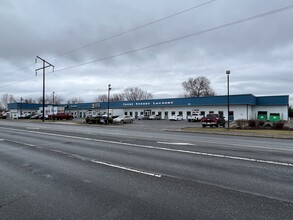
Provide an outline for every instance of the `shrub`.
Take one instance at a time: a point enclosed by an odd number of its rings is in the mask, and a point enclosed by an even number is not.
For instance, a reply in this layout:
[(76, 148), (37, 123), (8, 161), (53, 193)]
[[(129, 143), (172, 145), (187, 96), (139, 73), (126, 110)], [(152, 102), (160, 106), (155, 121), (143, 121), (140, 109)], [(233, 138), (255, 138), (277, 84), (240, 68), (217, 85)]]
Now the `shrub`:
[(279, 130), (283, 129), (284, 125), (284, 122), (282, 121), (278, 121), (280, 122), (274, 122), (273, 124), (273, 128)]
[(263, 125), (264, 127), (265, 122), (263, 121), (258, 121), (258, 125), (262, 127)]
[(248, 126), (252, 128), (255, 128), (257, 124), (257, 121), (255, 120), (248, 120)]
[(247, 122), (247, 120), (243, 119), (240, 119), (236, 120), (236, 126), (242, 128), (246, 126)]

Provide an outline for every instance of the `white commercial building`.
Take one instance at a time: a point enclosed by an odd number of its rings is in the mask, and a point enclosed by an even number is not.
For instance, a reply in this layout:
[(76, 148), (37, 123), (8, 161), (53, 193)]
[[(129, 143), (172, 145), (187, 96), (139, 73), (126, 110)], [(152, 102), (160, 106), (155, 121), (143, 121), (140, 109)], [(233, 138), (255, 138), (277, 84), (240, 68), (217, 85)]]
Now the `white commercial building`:
[[(241, 95), (218, 96), (183, 98), (153, 99), (149, 100), (125, 101), (109, 102), (99, 102), (59, 105), (64, 107), (66, 113), (72, 114), (74, 117), (81, 118), (85, 117), (88, 115), (94, 115), (100, 112), (107, 112), (109, 108), (114, 114), (115, 110), (121, 114), (129, 115), (135, 118), (142, 116), (156, 115), (163, 119), (168, 119), (173, 115), (181, 115), (185, 119), (195, 111), (203, 115), (210, 113), (215, 113), (223, 115), (227, 120), (228, 116), (228, 102), (229, 104), (229, 120), (246, 119), (256, 119), (272, 121), (283, 120), (288, 120), (289, 95), (273, 96), (255, 96), (251, 94), (243, 94)], [(20, 107), (20, 103), (12, 103), (9, 107), (11, 112), (18, 112)], [(22, 112), (27, 108), (32, 108), (27, 104), (21, 104)]]

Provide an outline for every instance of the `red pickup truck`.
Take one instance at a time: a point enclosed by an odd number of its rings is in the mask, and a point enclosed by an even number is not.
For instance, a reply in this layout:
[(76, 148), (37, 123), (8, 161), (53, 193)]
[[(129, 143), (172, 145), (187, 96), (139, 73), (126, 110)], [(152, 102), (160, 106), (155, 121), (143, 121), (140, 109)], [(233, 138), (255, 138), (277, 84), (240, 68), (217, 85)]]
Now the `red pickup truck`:
[(225, 124), (226, 122), (223, 116), (218, 114), (207, 114), (206, 116), (201, 119), (202, 127), (210, 126), (211, 127), (215, 126), (216, 127), (222, 126), (225, 127)]
[(73, 118), (73, 116), (69, 114), (59, 113), (58, 114), (50, 115), (48, 116), (49, 120), (64, 120), (62, 119), (68, 120), (72, 120)]

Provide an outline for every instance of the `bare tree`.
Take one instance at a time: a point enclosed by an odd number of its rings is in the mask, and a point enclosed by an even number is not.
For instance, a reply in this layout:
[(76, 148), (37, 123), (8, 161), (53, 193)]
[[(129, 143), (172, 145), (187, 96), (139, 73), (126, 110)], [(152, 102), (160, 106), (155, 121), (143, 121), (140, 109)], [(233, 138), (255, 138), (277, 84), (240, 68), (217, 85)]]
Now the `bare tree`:
[(289, 106), (288, 111), (288, 115), (289, 117), (293, 117), (293, 106)]
[(31, 98), (25, 98), (27, 99), (23, 99), (23, 103), (36, 103), (36, 100), (35, 100)]
[(137, 87), (129, 87), (124, 90), (124, 95), (126, 100), (131, 101), (139, 100), (152, 99), (153, 97), (153, 95), (152, 94)]
[[(63, 96), (55, 93), (54, 96), (54, 104), (56, 105), (61, 104), (64, 100)], [(53, 94), (51, 94), (51, 95), (47, 97), (47, 103), (49, 104), (53, 104)]]
[(117, 93), (110, 96), (110, 101), (124, 101), (125, 99), (125, 97), (123, 93)]
[(195, 78), (190, 78), (182, 83), (183, 88), (186, 90), (187, 94), (187, 96), (192, 97), (212, 96), (213, 96), (216, 94), (210, 86), (210, 82), (207, 78), (203, 76), (200, 76)]
[[(123, 101), (125, 100), (124, 95), (123, 93), (115, 93), (111, 95), (110, 96), (110, 101)], [(100, 102), (107, 102), (108, 100), (108, 95), (104, 94), (105, 95), (99, 95), (95, 100), (95, 101)]]
[[(40, 97), (36, 99), (37, 103), (39, 104), (43, 104), (43, 96), (40, 96)], [(47, 95), (45, 97), (45, 104), (49, 103), (50, 97), (51, 96)]]
[(2, 95), (1, 100), (1, 107), (5, 109), (7, 109), (7, 107), (8, 103), (12, 103), (17, 101), (16, 100), (12, 94), (10, 94), (6, 93)]
[(67, 104), (73, 104), (82, 103), (83, 102), (82, 98), (78, 97), (74, 97), (70, 99), (67, 101)]
[(16, 101), (16, 100), (12, 94), (10, 94), (8, 99), (9, 103), (17, 102)]
[(109, 97), (105, 94), (101, 95), (99, 95), (95, 100), (95, 101), (100, 102), (107, 102), (108, 98)]

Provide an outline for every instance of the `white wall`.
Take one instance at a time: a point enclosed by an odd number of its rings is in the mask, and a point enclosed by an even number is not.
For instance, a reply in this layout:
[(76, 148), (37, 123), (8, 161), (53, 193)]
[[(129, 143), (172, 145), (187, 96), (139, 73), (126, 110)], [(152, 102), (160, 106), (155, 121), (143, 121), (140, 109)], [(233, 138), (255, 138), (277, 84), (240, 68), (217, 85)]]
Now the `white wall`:
[[(228, 118), (227, 105), (223, 106), (214, 105), (216, 106), (197, 106), (175, 107), (157, 107), (127, 108), (124, 109), (124, 114), (126, 111), (129, 116), (131, 111), (134, 118), (135, 116), (135, 112), (138, 112), (138, 116), (142, 114), (140, 113), (145, 111), (143, 110), (151, 110), (151, 112), (155, 112), (156, 116), (160, 111), (162, 119), (166, 119), (165, 116), (165, 112), (168, 112), (168, 119), (171, 115), (174, 110), (176, 115), (182, 110), (184, 120), (187, 118), (187, 112), (190, 111), (190, 112), (194, 109), (198, 109), (200, 112), (204, 110), (207, 115), (210, 111), (214, 111), (214, 113), (218, 113), (219, 111), (223, 112), (226, 119)], [(243, 119), (257, 119), (257, 111), (268, 111), (268, 118), (270, 113), (280, 113), (282, 120), (288, 120), (288, 106), (261, 106), (239, 105), (230, 105), (230, 111), (233, 111), (234, 115), (234, 120)], [(84, 112), (82, 116), (86, 116), (90, 114), (96, 114), (99, 112), (107, 112), (107, 109), (102, 109), (98, 110), (80, 110), (70, 111), (70, 113), (76, 113), (76, 117), (80, 117), (80, 112)], [(122, 114), (123, 109), (120, 109)]]
[[(224, 116), (227, 120), (228, 116), (228, 110), (226, 105), (224, 106), (199, 106), (177, 107), (156, 107), (150, 108), (146, 107), (142, 108), (128, 108), (123, 110), (128, 113), (129, 116), (131, 111), (133, 116), (135, 116), (135, 112), (138, 112), (138, 115), (145, 110), (150, 110), (156, 114), (159, 114), (157, 113), (161, 111), (162, 119), (165, 119), (165, 111), (168, 111), (168, 117), (170, 117), (172, 112), (175, 111), (176, 116), (181, 110), (183, 113), (183, 118), (186, 119), (187, 117), (187, 111), (191, 111), (194, 109), (198, 109), (200, 112), (204, 110), (207, 115), (210, 111), (214, 111), (214, 113), (218, 113), (220, 111), (224, 112)], [(257, 119), (257, 112), (260, 111), (267, 111), (268, 113), (268, 118), (270, 113), (280, 113), (281, 117), (282, 120), (283, 117), (283, 120), (288, 120), (288, 108), (285, 106), (261, 106), (239, 105), (230, 105), (229, 109), (234, 112), (234, 120), (243, 119)]]

